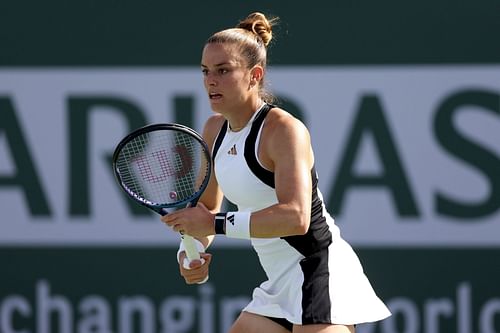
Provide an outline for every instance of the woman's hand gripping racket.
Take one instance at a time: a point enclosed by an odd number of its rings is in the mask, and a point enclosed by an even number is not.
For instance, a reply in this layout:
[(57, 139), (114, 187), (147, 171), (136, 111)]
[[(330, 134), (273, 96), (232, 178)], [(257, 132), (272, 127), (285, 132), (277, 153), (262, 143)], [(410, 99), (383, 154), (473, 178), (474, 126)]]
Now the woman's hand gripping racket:
[[(121, 187), (132, 199), (162, 215), (168, 214), (167, 209), (172, 208), (177, 208), (196, 205), (198, 200), (207, 186), (211, 171), (211, 158), (207, 145), (201, 136), (190, 128), (182, 125), (165, 123), (149, 125), (135, 130), (120, 141), (115, 150), (113, 157), (113, 167), (115, 175)], [(194, 238), (181, 232), (181, 237), (188, 261), (183, 263), (184, 268), (189, 269), (189, 263), (193, 260), (201, 260)]]

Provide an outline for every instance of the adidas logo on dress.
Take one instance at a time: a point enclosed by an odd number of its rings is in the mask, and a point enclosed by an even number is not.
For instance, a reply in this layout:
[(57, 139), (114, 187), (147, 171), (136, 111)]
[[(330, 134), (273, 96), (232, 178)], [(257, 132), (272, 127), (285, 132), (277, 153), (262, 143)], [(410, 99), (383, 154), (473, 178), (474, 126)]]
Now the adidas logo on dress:
[(234, 144), (228, 152), (229, 155), (237, 155), (236, 145)]

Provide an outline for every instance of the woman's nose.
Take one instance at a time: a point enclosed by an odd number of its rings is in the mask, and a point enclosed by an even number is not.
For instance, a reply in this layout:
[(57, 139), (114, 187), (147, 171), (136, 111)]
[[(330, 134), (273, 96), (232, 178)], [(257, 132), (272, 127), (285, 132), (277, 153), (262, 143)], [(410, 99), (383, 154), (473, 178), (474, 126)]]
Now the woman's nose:
[(213, 76), (209, 75), (206, 77), (206, 81), (207, 85), (211, 86), (215, 86), (217, 85), (217, 81), (215, 80)]

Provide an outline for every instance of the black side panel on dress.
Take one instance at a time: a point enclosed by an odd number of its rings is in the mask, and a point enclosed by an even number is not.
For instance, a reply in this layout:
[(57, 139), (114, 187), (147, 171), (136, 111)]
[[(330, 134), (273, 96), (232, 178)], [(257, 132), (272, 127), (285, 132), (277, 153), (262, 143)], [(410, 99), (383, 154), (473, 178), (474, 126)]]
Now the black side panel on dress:
[(212, 162), (215, 163), (215, 157), (221, 145), (227, 131), (228, 126), (228, 122), (229, 121), (225, 120), (221, 128), (217, 137), (213, 148), (212, 157)]
[(267, 185), (275, 189), (274, 173), (270, 171), (263, 168), (259, 163), (256, 156), (255, 151), (255, 146), (258, 134), (263, 122), (265, 118), (268, 113), (274, 106), (269, 104), (265, 104), (262, 108), (257, 115), (253, 122), (252, 127), (248, 136), (245, 142), (245, 148), (244, 155), (248, 166), (255, 176)]

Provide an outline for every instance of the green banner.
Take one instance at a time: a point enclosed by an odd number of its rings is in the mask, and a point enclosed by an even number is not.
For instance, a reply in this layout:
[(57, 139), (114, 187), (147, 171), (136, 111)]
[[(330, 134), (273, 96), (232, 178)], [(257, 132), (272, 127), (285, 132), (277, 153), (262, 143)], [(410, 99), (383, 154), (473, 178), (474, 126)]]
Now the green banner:
[(259, 3), (228, 0), (217, 0), (217, 8), (205, 1), (154, 1), (146, 3), (135, 1), (85, 1), (68, 3), (61, 0), (31, 2), (28, 11), (25, 2), (3, 1), (0, 8), (0, 66), (138, 66), (199, 65), (202, 45), (210, 34), (221, 29), (234, 26), (251, 12), (260, 11), (272, 16), (280, 16), (281, 22), (273, 32), (275, 42), (271, 48), (270, 58), (273, 64), (288, 65), (355, 64), (496, 63), (500, 62), (500, 44), (496, 41), (500, 28), (500, 2), (496, 0), (462, 1), (445, 0), (435, 1), (427, 0), (403, 2), (396, 0), (351, 2), (337, 1), (317, 1), (305, 4), (301, 1), (288, 1), (271, 0)]
[[(158, 248), (1, 248), (0, 253), (0, 332), (4, 333), (111, 332), (127, 333), (180, 332), (221, 333), (226, 331), (241, 309), (249, 301), (252, 291), (265, 277), (252, 250), (227, 248), (214, 249), (209, 283), (202, 285), (186, 285), (178, 273), (174, 249)], [(357, 333), (400, 333), (500, 333), (500, 268), (498, 264), (500, 250), (485, 249), (471, 250), (447, 249), (362, 249), (357, 251), (364, 265), (366, 273), (380, 296), (391, 308), (393, 317), (375, 324), (357, 326)]]

